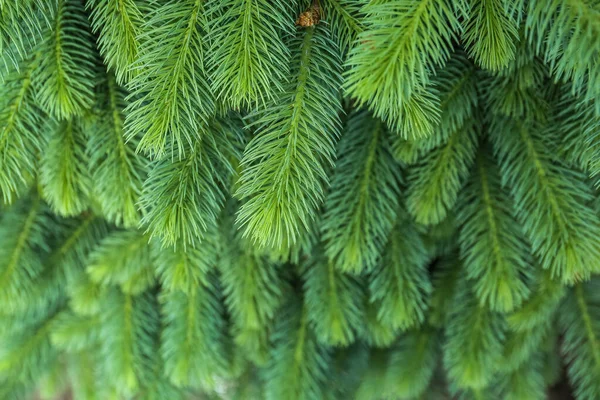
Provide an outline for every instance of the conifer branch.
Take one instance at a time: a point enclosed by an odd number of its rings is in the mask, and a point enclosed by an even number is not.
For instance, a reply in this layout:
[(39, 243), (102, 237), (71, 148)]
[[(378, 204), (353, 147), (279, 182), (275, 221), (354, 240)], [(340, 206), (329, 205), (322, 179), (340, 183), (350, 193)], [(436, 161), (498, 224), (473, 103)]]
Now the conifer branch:
[(222, 306), (214, 286), (210, 282), (209, 285), (196, 287), (188, 294), (178, 291), (164, 294), (161, 298), (162, 315), (164, 327), (161, 339), (161, 352), (165, 365), (165, 373), (172, 383), (178, 386), (191, 386), (199, 388), (212, 389), (216, 383), (215, 379), (226, 369), (227, 361), (223, 340), (225, 324), (222, 313)]
[(158, 236), (164, 245), (171, 246), (178, 244), (195, 246), (208, 234), (216, 231), (217, 218), (222, 208), (235, 171), (234, 167), (240, 158), (242, 139), (240, 131), (233, 121), (214, 120), (206, 131), (186, 150), (183, 158), (175, 159), (164, 158), (154, 162), (147, 178), (143, 185), (143, 192), (139, 204), (146, 212), (142, 219), (142, 225), (147, 226), (151, 237)]
[(41, 57), (41, 53), (37, 53), (24, 63), (23, 67), (18, 71), (13, 71), (0, 86), (0, 190), (3, 202), (7, 204), (11, 203), (26, 190), (35, 176), (37, 168), (36, 158), (44, 142), (43, 135), (36, 134), (44, 129), (43, 115), (35, 103), (32, 82), (32, 75)]
[(40, 181), (43, 196), (48, 202), (54, 211), (60, 215), (71, 216), (78, 214), (88, 208), (89, 204), (90, 180), (86, 150), (86, 140), (84, 122), (80, 120), (69, 120), (58, 123), (51, 135), (46, 148), (41, 158), (41, 166)]
[(600, 394), (600, 339), (599, 318), (600, 308), (598, 280), (594, 279), (590, 283), (576, 285), (570, 292), (562, 306), (560, 324), (564, 336), (562, 350), (566, 360), (568, 377), (574, 388), (575, 396), (580, 399), (592, 399)]
[(291, 46), (294, 50), (293, 63), (293, 79), (278, 100), (259, 113), (257, 123), (257, 134), (247, 146), (242, 163), (241, 183), (235, 195), (244, 201), (238, 213), (238, 223), (244, 228), (245, 236), (251, 236), (259, 245), (277, 248), (285, 248), (297, 242), (302, 233), (308, 229), (316, 211), (323, 199), (323, 188), (327, 181), (326, 167), (333, 159), (335, 142), (339, 134), (339, 114), (340, 108), (338, 90), (340, 82), (339, 68), (340, 62), (335, 45), (329, 38), (325, 26), (308, 27), (292, 41)]
[(426, 394), (426, 390), (432, 379), (439, 360), (440, 348), (440, 333), (436, 330), (429, 327), (425, 327), (419, 330), (412, 330), (402, 335), (393, 348), (389, 357), (386, 375), (386, 389), (389, 395), (398, 396), (402, 398), (419, 398)]
[(324, 257), (313, 254), (313, 262), (304, 267), (304, 300), (309, 320), (319, 341), (327, 346), (346, 346), (354, 342), (356, 333), (362, 331), (363, 313), (363, 297), (364, 293), (360, 285), (360, 281), (354, 277), (339, 271), (331, 261)]
[(267, 386), (266, 396), (268, 400), (284, 399), (296, 400), (318, 398), (322, 398), (331, 356), (328, 348), (320, 344), (310, 329), (306, 312), (295, 302), (286, 305), (282, 312), (281, 316), (278, 320), (272, 338), (273, 343), (271, 356), (265, 371), (265, 380), (271, 383)]
[(235, 109), (257, 105), (264, 105), (267, 101), (271, 101), (282, 91), (289, 74), (289, 49), (284, 43), (284, 37), (293, 35), (293, 29), (290, 4), (282, 0), (273, 1), (259, 0), (210, 0), (207, 5), (207, 12), (212, 15), (210, 25), (211, 48), (210, 55), (210, 62), (214, 69), (210, 74), (212, 88), (217, 97)]
[(387, 2), (373, 1), (364, 7), (365, 16), (365, 30), (358, 35), (358, 44), (351, 51), (347, 64), (350, 68), (346, 75), (345, 87), (348, 94), (357, 99), (360, 105), (368, 104), (376, 116), (385, 120), (394, 132), (399, 132), (403, 138), (429, 136), (439, 121), (439, 100), (436, 94), (426, 87), (429, 82), (431, 71), (436, 67), (444, 64), (452, 51), (452, 42), (461, 28), (457, 16), (466, 11), (466, 3), (462, 1), (449, 2), (445, 0), (427, 0), (417, 1), (396, 0)]
[(371, 270), (379, 258), (396, 218), (400, 193), (399, 185), (401, 181), (400, 167), (393, 158), (390, 152), (390, 142), (386, 130), (381, 121), (373, 118), (363, 110), (352, 115), (348, 122), (347, 130), (338, 144), (336, 166), (333, 174), (331, 186), (325, 201), (325, 211), (321, 227), (326, 255), (342, 271), (355, 273)]
[[(574, 91), (583, 94), (586, 99), (591, 101), (596, 100), (600, 91), (600, 66), (597, 61), (600, 54), (600, 43), (596, 38), (600, 36), (600, 6), (595, 1), (581, 0), (553, 0), (545, 1), (536, 0), (528, 2), (526, 24), (528, 41), (534, 45), (538, 54), (543, 53), (546, 62), (550, 65), (552, 73), (556, 80), (572, 82)], [(596, 112), (600, 115), (600, 106), (596, 101)]]
[(523, 11), (518, 7), (522, 4), (522, 0), (484, 0), (482, 1), (470, 1), (471, 5), (463, 36), (464, 43), (471, 57), (484, 69), (495, 71), (507, 66), (510, 61), (515, 58), (515, 43), (518, 39), (518, 22), (519, 14)]
[(416, 232), (415, 228), (406, 217), (400, 216), (397, 221), (394, 230), (390, 235), (386, 248), (380, 261), (370, 275), (369, 289), (370, 293), (370, 301), (378, 303), (379, 307), (377, 317), (382, 323), (389, 326), (393, 329), (401, 329), (405, 330), (419, 324), (424, 320), (431, 288), (431, 284), (427, 271), (428, 256), (421, 238)]
[(98, 42), (98, 48), (105, 61), (107, 66), (110, 71), (114, 70), (115, 79), (118, 84), (127, 84), (140, 71), (131, 67), (139, 56), (140, 42), (144, 20), (143, 12), (148, 11), (147, 0), (86, 0), (86, 8), (90, 10), (90, 15), (92, 31), (99, 35)]
[(140, 138), (138, 149), (150, 154), (155, 158), (163, 158), (168, 150), (172, 157), (183, 157), (187, 145), (192, 148), (198, 137), (205, 133), (205, 128), (215, 111), (215, 105), (207, 77), (207, 70), (204, 60), (205, 41), (204, 36), (207, 26), (205, 15), (204, 0), (171, 0), (159, 5), (153, 10), (142, 28), (140, 55), (134, 67), (135, 75), (129, 84), (131, 102), (127, 109), (126, 128), (128, 138)]
[(109, 72), (97, 96), (100, 110), (93, 122), (92, 133), (88, 135), (87, 152), (89, 156), (89, 168), (91, 172), (93, 197), (97, 199), (104, 215), (108, 220), (125, 227), (133, 227), (138, 225), (140, 221), (140, 214), (137, 204), (142, 191), (142, 183), (148, 170), (148, 161), (141, 155), (135, 152), (136, 140), (126, 142), (124, 128), (126, 100), (126, 91), (118, 86), (114, 76)]
[(477, 148), (477, 128), (474, 120), (469, 120), (457, 131), (451, 134), (447, 142), (429, 152), (417, 163), (408, 169), (408, 184), (406, 204), (408, 210), (415, 218), (417, 222), (426, 225), (438, 224), (446, 217), (448, 210), (453, 208), (457, 200), (459, 192), (467, 178), (473, 164)]
[(39, 50), (44, 56), (35, 72), (34, 81), (36, 88), (37, 101), (45, 111), (59, 119), (69, 119), (77, 115), (82, 115), (84, 111), (90, 108), (93, 102), (94, 64), (96, 60), (86, 14), (80, 0), (58, 0), (58, 6), (52, 29), (48, 32)]
[(92, 281), (102, 285), (119, 285), (124, 293), (135, 295), (140, 294), (154, 283), (154, 270), (148, 241), (148, 237), (137, 231), (117, 231), (106, 237), (89, 257), (87, 271)]
[(457, 387), (464, 389), (481, 389), (491, 382), (496, 368), (501, 360), (505, 333), (505, 325), (500, 315), (492, 312), (487, 308), (480, 305), (465, 276), (461, 281), (453, 301), (454, 306), (448, 319), (446, 327), (446, 341), (444, 345), (444, 365), (447, 370), (447, 374)]
[(516, 202), (516, 213), (526, 235), (531, 243), (533, 251), (540, 261), (543, 268), (550, 268), (554, 277), (558, 277), (564, 282), (573, 282), (585, 279), (594, 271), (600, 256), (600, 245), (596, 239), (600, 233), (600, 221), (588, 203), (592, 196), (582, 174), (569, 168), (558, 158), (545, 141), (540, 127), (534, 124), (515, 122), (508, 119), (496, 119), (490, 130), (490, 136), (497, 154), (502, 173), (501, 180), (510, 190)]
[(488, 148), (484, 145), (477, 158), (475, 169), (458, 206), (461, 225), (459, 241), (465, 270), (469, 278), (474, 280), (473, 289), (482, 306), (487, 307), (494, 311), (507, 312), (516, 309), (529, 296), (532, 265), (530, 250), (524, 240), (522, 232), (513, 214), (508, 196), (504, 193), (496, 167), (487, 153)]

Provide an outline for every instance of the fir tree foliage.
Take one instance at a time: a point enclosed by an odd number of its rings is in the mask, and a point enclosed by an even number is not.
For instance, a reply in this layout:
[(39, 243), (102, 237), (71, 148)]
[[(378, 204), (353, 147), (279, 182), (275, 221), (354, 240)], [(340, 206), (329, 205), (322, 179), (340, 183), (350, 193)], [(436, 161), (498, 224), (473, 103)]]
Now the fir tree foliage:
[(600, 3), (591, 0), (0, 0), (0, 399), (58, 398), (179, 400), (188, 399), (346, 400), (407, 399), (543, 399), (553, 385), (567, 386), (576, 400), (600, 399), (599, 305), (600, 226), (599, 73)]

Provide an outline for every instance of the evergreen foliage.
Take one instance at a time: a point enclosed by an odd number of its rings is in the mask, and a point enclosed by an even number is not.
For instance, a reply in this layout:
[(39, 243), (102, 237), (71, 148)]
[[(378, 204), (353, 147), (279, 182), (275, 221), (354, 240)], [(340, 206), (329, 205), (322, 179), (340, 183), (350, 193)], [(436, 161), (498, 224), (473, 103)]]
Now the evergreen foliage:
[(0, 0), (0, 400), (41, 398), (182, 400), (187, 399), (347, 400), (412, 399), (544, 399), (559, 381), (579, 400), (600, 399), (600, 1), (589, 0)]

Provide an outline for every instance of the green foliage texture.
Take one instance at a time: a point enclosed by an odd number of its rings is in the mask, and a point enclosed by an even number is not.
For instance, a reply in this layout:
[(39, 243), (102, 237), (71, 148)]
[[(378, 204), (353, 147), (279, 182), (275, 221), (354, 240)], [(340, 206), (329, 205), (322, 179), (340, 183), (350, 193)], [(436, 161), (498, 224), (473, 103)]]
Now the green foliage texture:
[(558, 381), (568, 385), (576, 400), (600, 400), (600, 0), (0, 0), (0, 400), (71, 398), (75, 400), (133, 399), (346, 400), (438, 399), (543, 400)]

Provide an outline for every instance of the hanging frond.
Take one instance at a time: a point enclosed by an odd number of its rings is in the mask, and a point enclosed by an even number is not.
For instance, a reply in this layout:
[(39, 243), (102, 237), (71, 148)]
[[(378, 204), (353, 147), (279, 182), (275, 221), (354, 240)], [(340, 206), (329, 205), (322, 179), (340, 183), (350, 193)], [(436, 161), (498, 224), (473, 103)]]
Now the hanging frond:
[[(542, 53), (546, 62), (551, 66), (551, 71), (556, 80), (572, 82), (574, 92), (583, 93), (586, 99), (595, 101), (600, 93), (600, 65), (597, 60), (600, 55), (600, 43), (597, 39), (600, 35), (600, 6), (596, 0), (590, 0), (575, 1), (569, 0), (534, 0), (528, 2), (526, 22), (528, 40), (535, 46), (537, 53)], [(600, 106), (596, 100), (596, 111), (600, 115)]]
[(543, 367), (543, 360), (541, 353), (534, 355), (518, 369), (501, 377), (499, 385), (505, 399), (518, 400), (542, 399), (547, 397), (546, 388), (546, 383), (544, 382)]
[(319, 343), (310, 329), (307, 314), (297, 300), (285, 305), (278, 318), (272, 337), (273, 342), (271, 356), (264, 372), (265, 382), (270, 382), (267, 387), (265, 399), (270, 400), (288, 399), (293, 400), (316, 399), (322, 398), (326, 384), (327, 374), (330, 367), (331, 354), (329, 349)]
[(338, 144), (336, 165), (333, 174), (331, 186), (325, 200), (325, 212), (321, 225), (322, 238), (327, 256), (341, 271), (355, 273), (371, 270), (379, 258), (396, 217), (399, 204), (401, 175), (400, 168), (390, 153), (390, 141), (382, 122), (370, 116), (368, 112), (362, 111), (354, 114), (349, 118), (347, 130)]
[(140, 220), (140, 214), (137, 203), (141, 194), (142, 184), (147, 172), (148, 162), (141, 154), (135, 152), (136, 140), (126, 141), (124, 127), (126, 100), (126, 91), (118, 86), (113, 75), (109, 72), (97, 93), (99, 112), (95, 117), (88, 136), (87, 151), (89, 155), (89, 169), (91, 173), (93, 198), (98, 201), (106, 219), (124, 227), (133, 227), (138, 225)]
[(109, 70), (114, 72), (117, 84), (126, 84), (140, 71), (131, 67), (139, 56), (140, 40), (144, 18), (143, 12), (148, 10), (147, 0), (86, 0), (86, 7), (90, 12), (90, 16), (92, 31), (98, 35), (98, 48)]
[(516, 49), (515, 42), (519, 40), (518, 22), (523, 0), (470, 0), (470, 8), (463, 35), (463, 41), (471, 57), (475, 59), (476, 63), (486, 70), (496, 71), (505, 67), (514, 59)]
[(99, 314), (101, 321), (100, 337), (102, 338), (99, 357), (102, 376), (115, 392), (114, 398), (134, 395), (139, 390), (148, 360), (152, 358), (154, 343), (153, 337), (157, 334), (159, 326), (159, 319), (154, 299), (150, 294), (146, 293), (136, 296), (124, 294), (117, 290), (112, 290), (102, 298), (102, 307)]
[(23, 315), (18, 318), (21, 320), (3, 321), (3, 325), (8, 323), (9, 328), (4, 330), (0, 334), (0, 383), (7, 386), (5, 380), (9, 382), (30, 385), (34, 384), (38, 378), (51, 369), (58, 357), (58, 351), (52, 347), (50, 340), (50, 331), (57, 311), (51, 308), (44, 314), (27, 317)]
[(69, 119), (74, 116), (81, 115), (91, 107), (94, 97), (94, 65), (96, 61), (96, 56), (84, 8), (80, 0), (58, 0), (58, 7), (51, 31), (47, 32), (39, 50), (43, 55), (34, 76), (34, 83), (36, 87), (36, 98), (41, 107), (49, 113), (59, 119)]
[(283, 301), (285, 294), (290, 288), (284, 277), (281, 264), (268, 259), (267, 257), (254, 254), (245, 244), (234, 226), (232, 217), (228, 215), (223, 224), (223, 231), (222, 240), (224, 244), (223, 254), (219, 261), (220, 276), (225, 297), (225, 302), (233, 320), (233, 331), (235, 343), (247, 353), (247, 357), (261, 364), (267, 359), (268, 338), (269, 330)]
[(559, 305), (566, 292), (565, 288), (559, 280), (553, 279), (551, 271), (538, 268), (535, 273), (535, 277), (532, 287), (532, 292), (528, 299), (517, 309), (505, 317), (510, 328), (515, 331), (530, 330), (534, 329), (545, 322), (549, 321)]
[(407, 332), (401, 336), (391, 350), (388, 361), (385, 390), (391, 396), (401, 398), (421, 398), (425, 393), (432, 379), (439, 362), (440, 346), (440, 332), (430, 327), (423, 328)]
[(377, 302), (379, 306), (377, 317), (382, 324), (387, 325), (394, 329), (407, 329), (417, 325), (424, 320), (430, 294), (432, 288), (427, 269), (428, 256), (423, 243), (414, 226), (405, 216), (400, 216), (396, 222), (396, 226), (388, 238), (388, 242), (381, 259), (370, 275), (369, 289), (371, 302)]
[(386, 121), (393, 130), (405, 138), (429, 136), (439, 121), (439, 100), (435, 92), (426, 87), (433, 69), (444, 64), (452, 51), (452, 42), (460, 28), (458, 15), (464, 14), (467, 6), (465, 1), (431, 0), (414, 1), (404, 0), (383, 1), (374, 1), (367, 4), (363, 9), (366, 15), (364, 24), (365, 28), (358, 36), (357, 43), (351, 51), (347, 64), (349, 69), (346, 75), (345, 87), (349, 95), (356, 98), (360, 105), (367, 103), (375, 115)]
[(321, 4), (323, 16), (324, 20), (329, 24), (332, 35), (339, 47), (343, 55), (349, 50), (356, 39), (359, 33), (363, 30), (361, 9), (364, 3), (362, 0), (324, 0)]
[(452, 301), (448, 300), (454, 298), (461, 275), (463, 272), (463, 266), (458, 254), (455, 253), (442, 258), (436, 263), (432, 279), (432, 293), (429, 301), (428, 322), (431, 326), (439, 328), (445, 326), (452, 306)]
[(46, 230), (50, 222), (47, 215), (46, 207), (36, 193), (32, 193), (29, 198), (25, 198), (14, 205), (8, 210), (2, 212), (2, 218), (0, 222), (0, 268), (0, 300), (6, 312), (10, 312), (9, 307), (13, 300), (25, 301), (32, 292), (32, 281), (43, 271), (43, 258), (49, 251), (46, 234)]
[(575, 398), (583, 400), (589, 400), (600, 397), (600, 287), (598, 279), (594, 279), (590, 282), (585, 284), (578, 284), (571, 290), (562, 306), (559, 322), (563, 332), (562, 351), (565, 357), (569, 380), (574, 390)]
[(446, 340), (444, 346), (444, 363), (448, 376), (457, 387), (465, 389), (482, 389), (491, 381), (502, 356), (505, 325), (501, 316), (480, 305), (476, 296), (473, 292), (467, 279), (463, 277), (452, 302), (453, 306), (447, 320), (446, 331)]
[(1, 61), (5, 70), (19, 69), (20, 62), (27, 57), (36, 44), (40, 42), (43, 35), (50, 27), (51, 21), (54, 17), (56, 10), (54, 1), (38, 0), (2, 0), (0, 3), (0, 54), (2, 54)]
[(184, 293), (190, 293), (196, 290), (199, 285), (204, 284), (208, 284), (207, 275), (210, 270), (214, 268), (217, 264), (218, 253), (219, 249), (216, 240), (215, 233), (211, 232), (209, 237), (207, 237), (199, 244), (193, 247), (186, 247), (182, 245), (177, 245), (173, 247), (165, 247), (155, 241), (150, 242), (153, 257), (152, 261), (155, 267), (156, 273), (160, 280), (163, 292), (169, 292), (180, 291)]
[(45, 130), (44, 115), (35, 102), (32, 81), (32, 75), (42, 55), (38, 53), (27, 59), (19, 70), (11, 72), (0, 86), (0, 192), (4, 203), (11, 203), (28, 189), (36, 173), (36, 160), (45, 140), (43, 132)]
[(142, 219), (142, 225), (147, 226), (152, 238), (158, 236), (164, 245), (171, 246), (181, 243), (185, 246), (198, 244), (207, 233), (216, 231), (217, 218), (222, 208), (235, 171), (235, 166), (240, 157), (239, 147), (243, 144), (240, 131), (233, 121), (214, 120), (208, 129), (185, 151), (185, 155), (179, 159), (164, 158), (154, 162), (144, 185), (139, 207), (147, 212)]
[(475, 168), (458, 205), (461, 224), (459, 240), (463, 264), (468, 277), (473, 280), (473, 289), (482, 306), (498, 312), (509, 312), (520, 306), (530, 293), (530, 283), (532, 276), (532, 261), (529, 247), (524, 239), (523, 234), (511, 208), (511, 201), (501, 185), (499, 173), (491, 158), (487, 144), (483, 145), (477, 158)]
[(88, 160), (86, 152), (86, 136), (84, 122), (78, 119), (62, 121), (56, 126), (50, 137), (41, 159), (40, 183), (43, 197), (57, 214), (65, 216), (77, 215), (89, 207), (90, 178), (88, 168)]
[(204, 35), (207, 29), (204, 0), (169, 0), (155, 6), (142, 27), (143, 34), (139, 37), (141, 44), (139, 51), (140, 55), (133, 67), (136, 74), (129, 84), (132, 102), (127, 108), (126, 127), (128, 138), (140, 138), (138, 148), (156, 158), (162, 158), (169, 150), (171, 158), (184, 156), (186, 146), (192, 147), (198, 138), (205, 133), (205, 128), (215, 111), (214, 97), (210, 90), (204, 58), (205, 44)]
[(154, 283), (154, 270), (147, 236), (135, 230), (129, 231), (116, 231), (107, 236), (94, 251), (90, 254), (87, 268), (87, 272), (93, 282), (103, 285), (118, 285), (125, 293), (134, 295), (142, 293)]
[(321, 250), (317, 249), (313, 255), (313, 260), (309, 264), (302, 266), (304, 279), (304, 299), (307, 316), (318, 340), (325, 345), (334, 346), (346, 346), (354, 342), (356, 334), (362, 330), (363, 314), (363, 291), (357, 278), (340, 271), (334, 264), (321, 254), (317, 253)]
[(225, 322), (221, 303), (212, 278), (207, 285), (199, 285), (189, 292), (175, 291), (161, 295), (161, 306), (163, 325), (160, 350), (164, 361), (166, 375), (175, 386), (189, 386), (200, 388), (210, 389), (214, 387), (216, 378), (223, 374), (227, 366), (227, 357), (225, 351), (225, 338), (224, 334)]
[(324, 186), (328, 180), (326, 169), (334, 156), (335, 143), (339, 134), (339, 119), (340, 105), (338, 93), (340, 82), (340, 63), (335, 44), (330, 40), (327, 29), (321, 26), (307, 28), (298, 34), (289, 46), (294, 49), (292, 67), (292, 78), (279, 98), (259, 113), (260, 117), (256, 123), (257, 133), (246, 149), (242, 163), (242, 171), (237, 196), (244, 201), (238, 213), (238, 222), (243, 228), (246, 236), (251, 236), (259, 245), (285, 248), (295, 243), (301, 234), (308, 229), (316, 211), (323, 200)]
[(445, 218), (449, 210), (453, 208), (458, 198), (458, 194), (469, 175), (477, 149), (477, 140), (478, 128), (474, 120), (469, 120), (460, 128), (450, 135), (447, 142), (427, 153), (419, 162), (408, 169), (408, 184), (406, 204), (408, 212), (421, 224), (428, 225), (437, 224)]
[(440, 101), (440, 122), (429, 136), (418, 138), (404, 138), (397, 136), (393, 142), (394, 153), (397, 158), (407, 164), (413, 164), (425, 154), (446, 143), (451, 135), (464, 127), (467, 121), (474, 117), (475, 111), (478, 104), (478, 97), (476, 81), (477, 77), (477, 70), (472, 62), (462, 50), (455, 50), (443, 68), (436, 70), (436, 75), (432, 77), (431, 85), (436, 88)]
[(533, 251), (543, 267), (551, 270), (554, 277), (558, 277), (564, 282), (573, 282), (585, 279), (597, 268), (600, 257), (600, 243), (597, 239), (600, 234), (600, 220), (588, 203), (591, 199), (591, 193), (582, 174), (567, 167), (564, 162), (557, 157), (539, 125), (515, 121), (505, 118), (495, 118), (489, 131), (489, 135), (499, 158), (502, 183), (509, 188), (514, 198), (517, 217), (531, 243)]
[(284, 43), (284, 37), (293, 35), (293, 20), (290, 2), (283, 0), (270, 1), (266, 0), (209, 0), (206, 8), (211, 17), (209, 22), (211, 43), (210, 63), (215, 69), (210, 73), (212, 89), (218, 98), (233, 108), (261, 106), (275, 98), (283, 89), (283, 84), (287, 81), (289, 74), (289, 49)]

